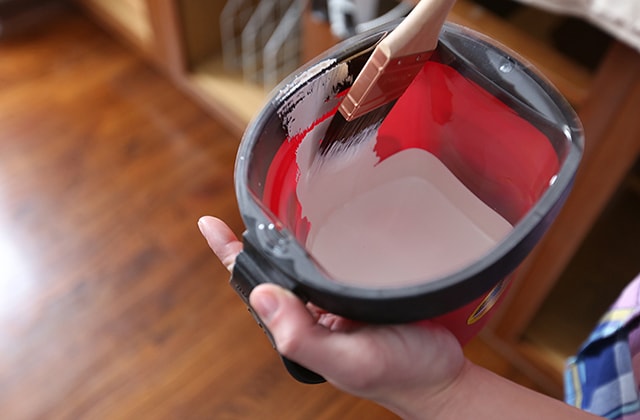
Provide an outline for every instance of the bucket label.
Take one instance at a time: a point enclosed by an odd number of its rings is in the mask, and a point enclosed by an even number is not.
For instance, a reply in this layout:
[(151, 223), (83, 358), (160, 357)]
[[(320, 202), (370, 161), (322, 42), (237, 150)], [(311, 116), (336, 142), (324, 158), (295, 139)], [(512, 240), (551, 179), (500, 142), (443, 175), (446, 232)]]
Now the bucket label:
[(481, 319), (486, 314), (491, 310), (506, 289), (509, 283), (507, 279), (503, 279), (492, 289), (469, 317), (467, 320), (467, 325), (472, 325)]

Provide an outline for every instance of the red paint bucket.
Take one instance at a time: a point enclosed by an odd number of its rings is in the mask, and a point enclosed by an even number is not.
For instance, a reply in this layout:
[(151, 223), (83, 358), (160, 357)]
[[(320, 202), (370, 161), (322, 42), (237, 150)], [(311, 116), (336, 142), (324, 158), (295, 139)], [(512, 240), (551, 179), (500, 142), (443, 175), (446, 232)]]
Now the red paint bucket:
[(349, 318), (370, 323), (403, 323), (434, 319), (449, 328), (463, 344), (476, 334), (497, 306), (509, 284), (509, 277), (537, 243), (557, 214), (570, 190), (583, 150), (583, 133), (576, 114), (560, 94), (528, 64), (480, 34), (455, 25), (445, 24), (437, 49), (409, 89), (398, 101), (378, 130), (373, 149), (378, 165), (406, 150), (419, 150), (434, 156), (473, 196), (513, 226), (507, 233), (479, 257), (434, 278), (415, 279), (398, 285), (368, 286), (346, 282), (331, 273), (307, 246), (313, 222), (307, 218), (299, 196), (300, 179), (308, 169), (300, 166), (300, 146), (309, 133), (322, 134), (342, 97), (365, 62), (367, 52), (395, 23), (345, 41), (283, 82), (274, 92), (269, 102), (247, 129), (239, 148), (235, 172), (236, 192), (245, 227), (243, 252), (238, 256), (231, 282), (246, 303), (252, 287), (264, 282), (277, 283), (327, 311)]

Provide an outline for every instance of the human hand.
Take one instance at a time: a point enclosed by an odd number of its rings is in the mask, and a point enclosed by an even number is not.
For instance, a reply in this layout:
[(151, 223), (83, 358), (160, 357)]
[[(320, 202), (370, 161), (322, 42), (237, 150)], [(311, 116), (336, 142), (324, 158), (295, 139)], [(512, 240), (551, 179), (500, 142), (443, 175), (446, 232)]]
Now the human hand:
[[(278, 351), (288, 358), (320, 374), (336, 387), (351, 394), (375, 401), (399, 414), (410, 416), (409, 412), (419, 412), (424, 415), (445, 403), (445, 390), (451, 388), (467, 364), (458, 341), (449, 331), (434, 323), (424, 322), (417, 324), (381, 326), (377, 325), (364, 325), (327, 313), (312, 305), (306, 305), (291, 292), (273, 284), (262, 284), (255, 288), (250, 295), (250, 304), (272, 334)], [(210, 247), (222, 263), (231, 271), (237, 255), (242, 249), (242, 244), (224, 222), (212, 217), (203, 217), (199, 222), (199, 226)]]

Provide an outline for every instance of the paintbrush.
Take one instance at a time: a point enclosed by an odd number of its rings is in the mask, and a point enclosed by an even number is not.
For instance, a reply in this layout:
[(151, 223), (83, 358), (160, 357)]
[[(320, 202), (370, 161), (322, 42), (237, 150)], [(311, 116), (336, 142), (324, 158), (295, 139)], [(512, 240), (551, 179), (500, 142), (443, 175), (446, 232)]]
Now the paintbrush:
[(378, 128), (397, 100), (411, 83), (436, 48), (440, 31), (455, 0), (420, 0), (403, 21), (376, 45), (372, 53), (341, 103), (326, 132), (319, 146), (319, 155), (337, 154), (369, 137), (371, 133)]

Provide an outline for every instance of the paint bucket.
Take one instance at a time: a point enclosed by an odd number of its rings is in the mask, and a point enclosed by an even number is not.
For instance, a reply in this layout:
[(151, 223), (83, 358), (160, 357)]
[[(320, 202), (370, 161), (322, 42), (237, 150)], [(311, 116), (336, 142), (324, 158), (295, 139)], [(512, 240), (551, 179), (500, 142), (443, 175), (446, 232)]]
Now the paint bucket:
[[(583, 150), (583, 132), (577, 116), (565, 99), (531, 65), (484, 36), (457, 25), (446, 24), (441, 33), (439, 45), (417, 80), (398, 101), (379, 129), (372, 148), (379, 163), (408, 150), (420, 150), (433, 156), (477, 199), (509, 223), (511, 228), (480, 256), (435, 277), (394, 284), (367, 286), (349, 283), (333, 276), (307, 246), (312, 225), (299, 195), (299, 183), (310, 167), (300, 168), (301, 145), (310, 134), (321, 137), (342, 96), (362, 67), (372, 46), (399, 22), (348, 39), (294, 74), (273, 91), (269, 101), (247, 129), (239, 148), (235, 171), (236, 194), (246, 230), (243, 236), (244, 249), (238, 256), (230, 282), (247, 304), (251, 289), (262, 282), (277, 283), (325, 310), (352, 319), (372, 323), (400, 323), (435, 320), (450, 329), (463, 345), (480, 330), (505, 294), (514, 271), (537, 243), (557, 214), (569, 193)], [(296, 365), (287, 365), (294, 376), (307, 383), (321, 378), (296, 374)], [(339, 184), (350, 184), (354, 179), (343, 178)], [(393, 131), (403, 126), (402, 136)], [(422, 247), (414, 244), (411, 251)]]

